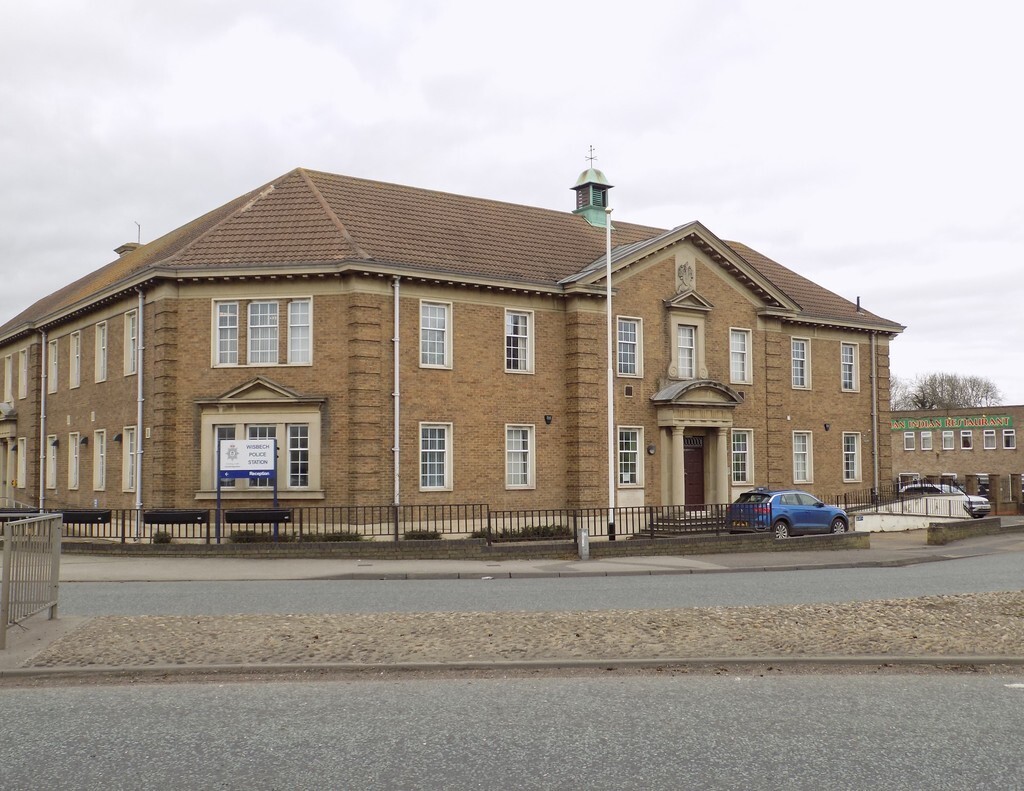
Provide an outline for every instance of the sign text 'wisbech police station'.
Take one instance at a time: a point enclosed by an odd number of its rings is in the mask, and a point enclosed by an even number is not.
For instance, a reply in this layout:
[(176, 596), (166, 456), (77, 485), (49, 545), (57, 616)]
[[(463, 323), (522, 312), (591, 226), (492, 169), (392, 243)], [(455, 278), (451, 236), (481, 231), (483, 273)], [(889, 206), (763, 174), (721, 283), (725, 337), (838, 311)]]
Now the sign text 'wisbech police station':
[(219, 477), (223, 479), (228, 478), (269, 479), (275, 477), (276, 447), (276, 439), (260, 439), (258, 440), (221, 440), (219, 458)]

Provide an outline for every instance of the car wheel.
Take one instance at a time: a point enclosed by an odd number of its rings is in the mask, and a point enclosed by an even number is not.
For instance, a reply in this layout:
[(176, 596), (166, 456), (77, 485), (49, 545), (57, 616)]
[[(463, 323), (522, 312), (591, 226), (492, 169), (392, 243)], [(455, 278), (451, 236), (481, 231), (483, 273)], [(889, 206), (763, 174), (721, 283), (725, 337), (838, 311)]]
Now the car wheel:
[(836, 517), (831, 524), (831, 533), (836, 534), (845, 533), (848, 528), (847, 523), (840, 517)]
[(776, 539), (784, 539), (790, 536), (789, 524), (782, 520), (778, 520), (774, 525), (774, 534)]

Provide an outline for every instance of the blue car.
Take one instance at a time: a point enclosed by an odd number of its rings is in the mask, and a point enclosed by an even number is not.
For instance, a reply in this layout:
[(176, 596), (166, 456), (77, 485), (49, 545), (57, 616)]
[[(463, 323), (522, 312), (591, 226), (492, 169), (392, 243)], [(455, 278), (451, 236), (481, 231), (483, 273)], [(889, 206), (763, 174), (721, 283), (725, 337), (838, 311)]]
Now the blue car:
[(849, 517), (843, 509), (826, 504), (807, 492), (792, 489), (776, 490), (758, 488), (741, 494), (727, 509), (727, 529), (732, 533), (744, 533), (773, 531), (776, 538), (815, 533), (845, 533), (849, 528)]

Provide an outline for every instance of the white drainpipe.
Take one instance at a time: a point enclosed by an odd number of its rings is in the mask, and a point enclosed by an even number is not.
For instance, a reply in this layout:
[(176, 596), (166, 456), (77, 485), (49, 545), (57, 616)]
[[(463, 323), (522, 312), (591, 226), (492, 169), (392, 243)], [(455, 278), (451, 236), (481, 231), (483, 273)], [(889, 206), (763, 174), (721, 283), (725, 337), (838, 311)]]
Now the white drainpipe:
[(39, 486), (38, 505), (40, 513), (44, 511), (45, 505), (46, 441), (46, 402), (48, 371), (48, 337), (46, 331), (41, 331), (42, 344), (41, 348), (40, 409), (40, 443), (39, 466)]
[[(144, 389), (143, 384), (143, 342), (144, 334), (143, 329), (144, 293), (141, 288), (137, 289), (138, 297), (138, 325), (136, 359), (137, 393), (137, 420), (135, 470), (135, 488), (136, 492), (135, 505), (136, 510), (142, 509), (142, 477), (143, 439), (144, 433), (143, 418)], [(136, 536), (139, 532), (139, 524), (137, 520), (136, 525)]]
[(400, 502), (400, 353), (400, 276), (393, 276), (394, 300), (394, 324), (393, 339), (394, 370), (393, 401), (394, 408), (393, 427), (393, 444), (394, 488), (393, 503), (397, 506)]
[(873, 448), (873, 478), (874, 492), (878, 494), (880, 485), (879, 474), (879, 423), (877, 369), (877, 332), (871, 331), (871, 346), (872, 368), (871, 378), (872, 386), (872, 426)]

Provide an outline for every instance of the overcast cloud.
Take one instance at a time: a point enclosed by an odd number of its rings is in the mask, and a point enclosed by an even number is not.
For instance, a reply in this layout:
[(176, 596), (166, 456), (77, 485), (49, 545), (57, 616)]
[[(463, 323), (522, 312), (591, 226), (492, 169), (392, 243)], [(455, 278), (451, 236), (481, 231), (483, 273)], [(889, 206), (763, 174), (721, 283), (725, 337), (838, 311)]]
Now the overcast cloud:
[(614, 188), (611, 201), (619, 220), (669, 227), (698, 219), (721, 238), (741, 241), (865, 308), (909, 327), (892, 345), (893, 372), (904, 377), (941, 370), (989, 377), (1012, 405), (1024, 403), (1021, 270), (1024, 265), (1024, 166), (1021, 94), (1024, 6), (1014, 2), (632, 2), (345, 2), (54, 0), (4, 5), (0, 17), (0, 321), (115, 257), (112, 249), (125, 241), (149, 241), (297, 166), (563, 210), (573, 209), (571, 189), (591, 144)]

